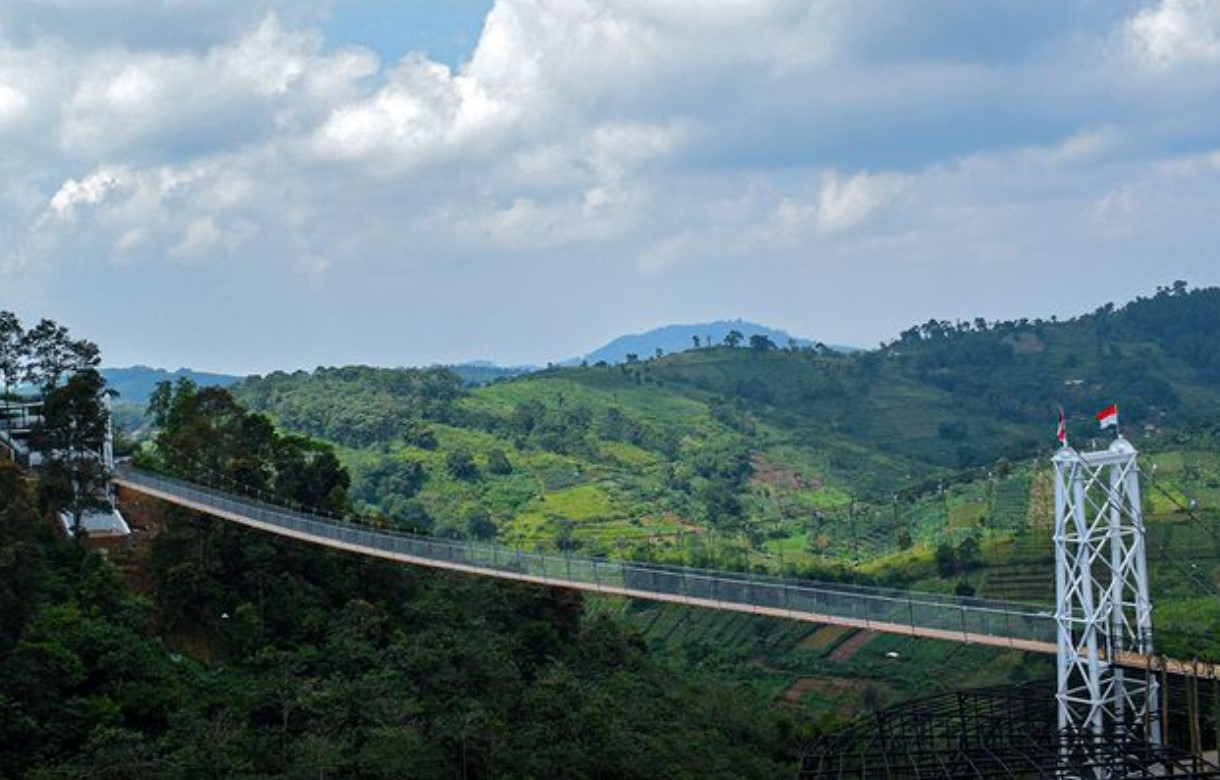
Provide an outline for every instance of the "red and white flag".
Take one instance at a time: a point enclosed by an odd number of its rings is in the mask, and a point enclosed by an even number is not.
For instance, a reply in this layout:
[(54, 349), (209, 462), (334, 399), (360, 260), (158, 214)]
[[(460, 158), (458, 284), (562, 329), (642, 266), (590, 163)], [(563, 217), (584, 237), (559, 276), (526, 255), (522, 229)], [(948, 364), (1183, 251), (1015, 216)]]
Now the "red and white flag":
[(1061, 446), (1067, 446), (1067, 436), (1064, 412), (1062, 407), (1059, 407), (1057, 434), (1057, 440)]
[(1101, 429), (1118, 425), (1118, 409), (1117, 404), (1112, 404), (1095, 415)]

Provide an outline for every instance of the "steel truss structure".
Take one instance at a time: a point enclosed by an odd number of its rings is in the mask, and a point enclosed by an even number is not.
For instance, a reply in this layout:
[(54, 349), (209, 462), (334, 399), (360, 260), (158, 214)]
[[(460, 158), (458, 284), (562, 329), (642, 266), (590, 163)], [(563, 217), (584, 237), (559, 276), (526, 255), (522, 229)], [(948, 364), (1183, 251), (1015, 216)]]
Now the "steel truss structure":
[[(1079, 453), (1064, 445), (1053, 458), (1055, 481), (1056, 624), (1058, 637), (1056, 698), (1061, 748), (1069, 765), (1086, 761), (1099, 742), (1136, 740), (1154, 745), (1162, 742), (1156, 679), (1128, 672), (1116, 662), (1120, 653), (1133, 652), (1146, 656), (1153, 653), (1151, 614), (1136, 450), (1120, 435), (1106, 451)], [(1088, 777), (1122, 777), (1101, 772)]]
[(1064, 778), (1105, 777), (1138, 779), (1167, 777), (1220, 779), (1220, 769), (1184, 749), (1140, 740), (1132, 732), (1073, 735), (1069, 738), (1059, 730), (1051, 684), (941, 694), (863, 716), (848, 726), (810, 741), (804, 749), (799, 780), (822, 780), (990, 778)]

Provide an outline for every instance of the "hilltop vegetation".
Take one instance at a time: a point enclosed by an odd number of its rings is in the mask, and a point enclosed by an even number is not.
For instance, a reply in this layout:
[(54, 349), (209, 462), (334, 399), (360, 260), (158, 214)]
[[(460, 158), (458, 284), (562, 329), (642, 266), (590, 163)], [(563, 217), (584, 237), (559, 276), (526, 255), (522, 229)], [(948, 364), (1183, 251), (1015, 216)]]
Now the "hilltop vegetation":
[(762, 336), (624, 364), (549, 369), (472, 390), (446, 369), (337, 368), (251, 378), (234, 389), (238, 397), (288, 429), (333, 441), (353, 474), (352, 493), (364, 506), (402, 527), (528, 543), (580, 546), (591, 552), (668, 557), (694, 563), (734, 556), (747, 565), (798, 563), (810, 570), (870, 554), (866, 534), (885, 552), (939, 543), (937, 499), (948, 485), (1012, 471), (1011, 465), (1050, 452), (1057, 402), (1066, 406), (1073, 437), (1093, 434), (1091, 412), (1119, 399), (1129, 434), (1201, 427), (1220, 419), (1218, 353), (1205, 346), (1220, 343), (1220, 289), (1189, 290), (1180, 282), (1120, 308), (1109, 305), (1069, 321), (926, 323), (873, 351), (845, 354), (817, 346), (782, 348)]
[(813, 343), (805, 339), (797, 339), (784, 331), (737, 319), (732, 321), (721, 320), (712, 322), (663, 326), (643, 333), (621, 336), (584, 356), (585, 363), (605, 362), (610, 364), (686, 351), (692, 347), (697, 348), (723, 343), (726, 338), (740, 338), (743, 342), (752, 337), (765, 337), (776, 345), (785, 346), (810, 347)]

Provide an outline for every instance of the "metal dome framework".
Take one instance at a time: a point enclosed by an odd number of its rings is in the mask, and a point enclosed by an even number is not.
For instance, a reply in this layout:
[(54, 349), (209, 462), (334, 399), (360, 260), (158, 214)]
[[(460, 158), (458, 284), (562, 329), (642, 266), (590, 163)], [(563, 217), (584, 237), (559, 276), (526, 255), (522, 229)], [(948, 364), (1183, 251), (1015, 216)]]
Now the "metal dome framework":
[[(1167, 777), (1220, 778), (1220, 769), (1188, 750), (1169, 744), (1156, 744), (1138, 737), (1139, 729), (1116, 730), (1105, 733), (1063, 736), (1058, 727), (1053, 685), (1044, 683), (1027, 686), (941, 694), (865, 715), (848, 726), (813, 739), (804, 749), (799, 780), (846, 780), (884, 778), (907, 780), (935, 778), (1162, 778)], [(1090, 742), (1088, 751), (1066, 750), (1069, 744), (1079, 747), (1081, 738)]]

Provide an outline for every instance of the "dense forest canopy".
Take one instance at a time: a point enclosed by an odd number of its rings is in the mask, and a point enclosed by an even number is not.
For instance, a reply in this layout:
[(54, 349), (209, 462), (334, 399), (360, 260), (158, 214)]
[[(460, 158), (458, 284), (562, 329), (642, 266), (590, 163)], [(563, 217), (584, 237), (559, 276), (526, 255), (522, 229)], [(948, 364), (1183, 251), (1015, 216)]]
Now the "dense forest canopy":
[[(610, 614), (587, 606), (579, 595), (421, 572), (287, 543), (178, 509), (158, 509), (162, 527), (147, 553), (111, 558), (54, 536), (34, 494), (52, 480), (46, 471), (33, 484), (13, 462), (0, 462), (0, 772), (5, 778), (348, 777), (370, 778), (537, 777), (772, 777), (790, 772), (796, 758), (793, 720), (763, 697), (685, 675), (652, 658), (638, 635)], [(265, 416), (245, 410), (227, 390), (182, 381), (158, 387), (149, 404), (157, 434), (137, 456), (142, 465), (190, 479), (260, 492), (271, 500), (336, 513), (347, 512), (349, 476), (328, 445), (276, 430)], [(62, 388), (87, 379), (86, 395), (100, 393), (100, 375), (90, 367), (77, 368)], [(426, 395), (456, 394), (450, 377), (437, 374)], [(45, 388), (50, 420), (58, 388)]]

